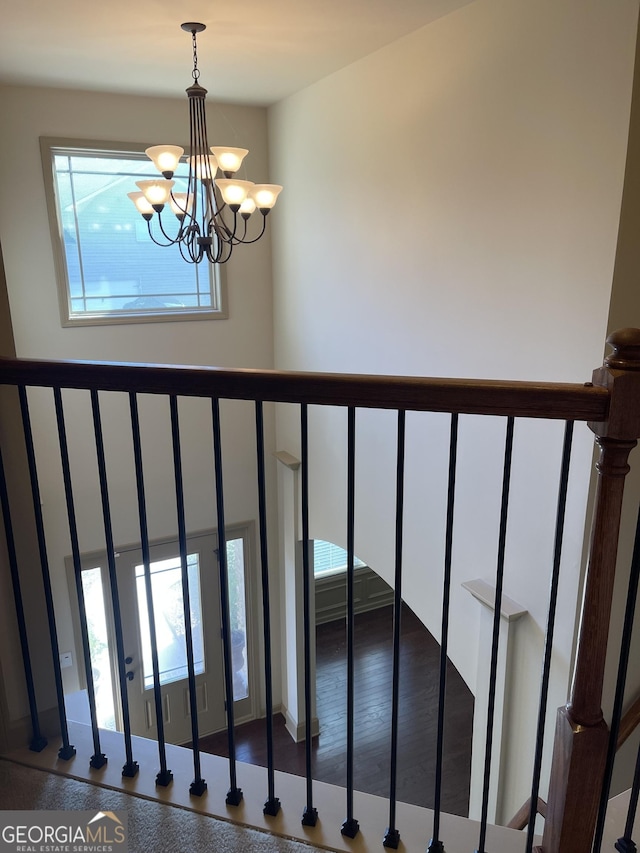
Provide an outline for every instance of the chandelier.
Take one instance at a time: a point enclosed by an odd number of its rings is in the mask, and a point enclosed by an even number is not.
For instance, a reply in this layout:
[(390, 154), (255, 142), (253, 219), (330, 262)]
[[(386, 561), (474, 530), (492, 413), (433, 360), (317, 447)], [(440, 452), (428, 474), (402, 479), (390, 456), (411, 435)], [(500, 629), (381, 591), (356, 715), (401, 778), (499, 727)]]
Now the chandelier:
[[(174, 174), (185, 153), (183, 147), (172, 145), (155, 145), (145, 151), (163, 177), (158, 179), (137, 181), (139, 191), (127, 193), (147, 223), (149, 234), (154, 243), (161, 246), (178, 245), (183, 258), (189, 263), (199, 263), (206, 258), (211, 264), (221, 264), (229, 261), (234, 245), (255, 243), (265, 234), (267, 216), (283, 187), (271, 184), (258, 184), (235, 178), (248, 149), (209, 146), (206, 126), (205, 101), (207, 90), (199, 84), (199, 76), (196, 35), (206, 29), (205, 24), (189, 22), (181, 25), (182, 29), (191, 33), (193, 48), (193, 83), (186, 91), (189, 100), (190, 136), (186, 191), (174, 191)], [(173, 226), (174, 236), (170, 235), (162, 214), (168, 203), (177, 221)], [(258, 227), (250, 227), (248, 222), (257, 209), (263, 220)], [(157, 225), (151, 226), (157, 213)], [(215, 178), (219, 172), (223, 177)]]

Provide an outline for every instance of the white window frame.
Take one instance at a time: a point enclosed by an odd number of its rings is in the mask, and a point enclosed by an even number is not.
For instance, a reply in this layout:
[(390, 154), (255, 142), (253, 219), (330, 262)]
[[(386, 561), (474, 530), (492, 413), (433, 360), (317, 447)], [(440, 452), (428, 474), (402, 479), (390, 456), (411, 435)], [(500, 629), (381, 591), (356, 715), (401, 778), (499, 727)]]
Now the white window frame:
[[(115, 311), (77, 313), (71, 311), (71, 298), (63, 233), (55, 187), (54, 160), (55, 155), (93, 152), (97, 156), (107, 157), (120, 155), (144, 158), (144, 149), (150, 146), (140, 143), (126, 143), (41, 137), (40, 142), (47, 209), (50, 227), (62, 326), (67, 327), (177, 321), (228, 319), (225, 271), (219, 264), (213, 265), (202, 262), (201, 268), (209, 267), (208, 272), (211, 286), (212, 306), (204, 308), (188, 307), (178, 309)], [(157, 247), (158, 252), (174, 250)], [(135, 190), (133, 183), (131, 189)]]

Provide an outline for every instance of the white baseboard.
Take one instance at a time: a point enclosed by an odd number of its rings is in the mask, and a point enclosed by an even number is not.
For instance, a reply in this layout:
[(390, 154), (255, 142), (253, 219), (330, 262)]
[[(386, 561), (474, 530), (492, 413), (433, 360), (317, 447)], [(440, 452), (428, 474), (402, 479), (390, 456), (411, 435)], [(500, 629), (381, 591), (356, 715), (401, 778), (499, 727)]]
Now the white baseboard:
[[(295, 721), (286, 708), (282, 707), (280, 712), (284, 714), (285, 722), (285, 726), (292, 739), (297, 743), (305, 741), (305, 730), (306, 728), (305, 721), (299, 722)], [(318, 736), (320, 732), (319, 725), (319, 721), (317, 717), (313, 717), (311, 723), (312, 737)]]

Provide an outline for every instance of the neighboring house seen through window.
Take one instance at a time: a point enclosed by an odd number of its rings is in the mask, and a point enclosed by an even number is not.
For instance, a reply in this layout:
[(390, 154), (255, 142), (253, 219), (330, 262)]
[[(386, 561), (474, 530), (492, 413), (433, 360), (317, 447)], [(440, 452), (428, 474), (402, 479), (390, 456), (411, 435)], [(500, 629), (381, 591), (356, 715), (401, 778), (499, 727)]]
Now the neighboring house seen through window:
[[(192, 264), (183, 259), (177, 246), (160, 248), (149, 237), (147, 225), (127, 196), (138, 180), (158, 177), (157, 171), (140, 146), (119, 145), (45, 139), (41, 141), (63, 325), (135, 322), (147, 320), (226, 318), (219, 268), (206, 263)], [(163, 223), (172, 237), (177, 227), (177, 222), (168, 205), (163, 214)], [(183, 177), (186, 189), (187, 163), (182, 163), (176, 173), (176, 189), (180, 190)]]

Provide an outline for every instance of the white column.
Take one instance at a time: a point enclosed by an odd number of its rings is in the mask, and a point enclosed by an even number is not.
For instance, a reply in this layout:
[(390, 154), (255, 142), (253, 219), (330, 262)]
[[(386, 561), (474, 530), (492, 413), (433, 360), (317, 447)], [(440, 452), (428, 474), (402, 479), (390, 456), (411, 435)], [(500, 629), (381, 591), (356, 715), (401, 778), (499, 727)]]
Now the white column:
[[(478, 641), (478, 657), (472, 747), (471, 785), (469, 807), (469, 818), (477, 820), (481, 818), (488, 709), (489, 687), (495, 596), (495, 586), (481, 579), (475, 579), (462, 584), (481, 605), (480, 623)], [(528, 612), (507, 595), (503, 594), (501, 604), (494, 719), (491, 770), (488, 806), (488, 820), (490, 824), (496, 823), (502, 797), (503, 779), (502, 752), (506, 739), (505, 724), (509, 687), (507, 680), (509, 661), (513, 648), (515, 626), (518, 620)]]
[[(278, 469), (279, 533), (282, 599), (281, 636), (282, 664), (282, 712), (285, 718), (287, 730), (297, 743), (305, 739), (303, 599), (300, 505), (299, 460), (286, 451), (279, 451), (275, 455), (280, 464)], [(313, 736), (317, 734), (319, 729), (315, 709), (315, 625), (314, 584), (310, 584), (311, 595), (310, 608), (312, 624), (311, 637), (312, 730)], [(313, 578), (313, 552), (310, 556), (310, 571)]]

